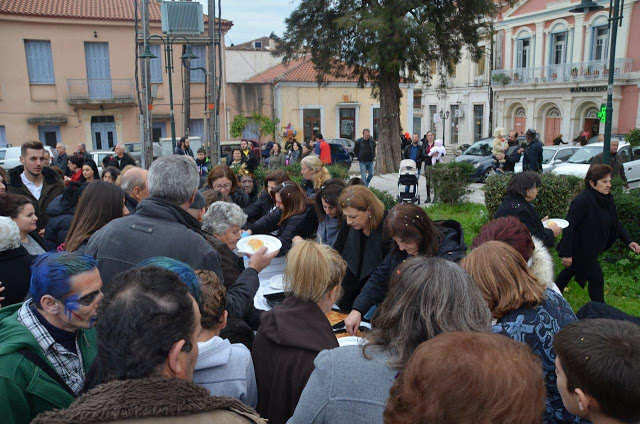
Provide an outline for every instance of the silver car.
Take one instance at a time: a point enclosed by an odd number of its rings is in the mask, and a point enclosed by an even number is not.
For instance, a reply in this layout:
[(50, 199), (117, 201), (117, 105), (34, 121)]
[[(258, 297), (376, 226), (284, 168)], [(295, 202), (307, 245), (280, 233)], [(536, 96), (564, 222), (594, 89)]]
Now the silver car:
[(353, 158), (354, 158), (354, 154), (355, 142), (350, 139), (342, 138), (325, 139), (326, 143), (334, 143), (342, 145), (345, 149), (351, 156)]
[[(549, 173), (558, 166), (566, 162), (574, 153), (580, 149), (580, 146), (567, 146), (543, 146), (543, 158), (542, 163), (543, 173)], [(522, 155), (520, 161), (514, 165), (514, 173), (522, 172)]]

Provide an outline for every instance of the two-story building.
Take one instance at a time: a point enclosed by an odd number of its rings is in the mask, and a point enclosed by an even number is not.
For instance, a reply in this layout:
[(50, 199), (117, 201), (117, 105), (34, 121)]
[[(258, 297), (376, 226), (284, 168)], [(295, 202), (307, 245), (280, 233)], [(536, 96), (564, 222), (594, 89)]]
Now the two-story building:
[[(0, 129), (0, 145), (19, 145), (28, 140), (40, 140), (50, 147), (62, 142), (73, 148), (84, 142), (89, 150), (110, 149), (118, 142), (140, 141), (140, 111), (136, 77), (136, 49), (135, 2), (121, 0), (4, 0), (0, 4)], [(157, 58), (149, 61), (153, 99), (153, 130), (155, 139), (168, 136), (170, 115), (168, 81), (163, 45), (155, 39), (150, 49)], [(204, 132), (205, 77), (201, 70), (190, 72), (191, 82), (190, 123), (191, 135), (203, 136)], [(181, 68), (182, 47), (176, 44), (174, 51), (173, 93), (177, 137), (184, 134), (185, 126), (181, 117), (184, 110), (181, 76), (186, 70)], [(150, 32), (161, 36), (161, 9), (159, 0), (149, 0)], [(198, 58), (191, 61), (191, 67), (206, 67), (206, 44), (193, 41), (193, 51)], [(231, 28), (231, 22), (222, 20), (223, 33)], [(139, 22), (137, 32), (143, 31)]]
[(640, 112), (638, 107), (640, 76), (640, 44), (635, 42), (640, 35), (640, 2), (633, 0), (624, 1), (622, 25), (618, 29), (614, 69), (609, 69), (610, 30), (608, 26), (609, 1), (597, 0), (598, 4), (604, 6), (604, 10), (585, 13), (571, 13), (570, 10), (579, 4), (580, 0), (523, 0), (503, 10), (496, 23), (495, 51), (496, 70), (492, 72), (492, 84), (495, 91), (495, 124), (510, 129), (516, 129), (521, 135), (529, 128), (537, 129), (546, 145), (561, 133), (565, 141), (573, 139), (583, 130), (594, 136), (605, 131), (597, 115), (607, 98), (607, 80), (610, 72), (614, 73), (612, 133), (624, 134), (640, 125)]

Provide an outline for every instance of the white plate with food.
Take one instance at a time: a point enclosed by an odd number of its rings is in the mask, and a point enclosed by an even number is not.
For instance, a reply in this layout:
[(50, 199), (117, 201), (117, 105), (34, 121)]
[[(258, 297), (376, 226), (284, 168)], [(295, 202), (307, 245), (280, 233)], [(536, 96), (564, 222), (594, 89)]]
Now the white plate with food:
[(284, 290), (284, 284), (283, 275), (281, 274), (280, 274), (272, 276), (269, 280), (269, 285), (271, 289), (278, 290)]
[(551, 227), (555, 226), (559, 227), (563, 229), (568, 227), (569, 226), (569, 222), (567, 220), (555, 218), (551, 218), (553, 219), (547, 219), (549, 220), (543, 222), (543, 226), (547, 228), (551, 228)]
[(342, 337), (338, 338), (338, 342), (340, 347), (346, 346), (350, 346), (354, 345), (356, 346), (364, 343), (364, 339), (360, 337), (352, 336), (345, 336), (347, 337)]
[(267, 253), (272, 253), (279, 250), (282, 246), (281, 242), (278, 238), (268, 235), (253, 235), (240, 239), (237, 244), (237, 248), (238, 252), (252, 254), (254, 253), (264, 246), (268, 248)]

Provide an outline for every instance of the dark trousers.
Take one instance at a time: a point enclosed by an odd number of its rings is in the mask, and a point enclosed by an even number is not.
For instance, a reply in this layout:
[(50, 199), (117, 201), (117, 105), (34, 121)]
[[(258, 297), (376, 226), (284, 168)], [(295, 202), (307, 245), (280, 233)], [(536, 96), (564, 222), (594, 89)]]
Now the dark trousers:
[[(596, 263), (592, 266), (587, 278), (588, 284), (588, 291), (590, 299), (597, 302), (605, 303), (604, 296), (604, 279), (602, 270), (597, 260)], [(574, 276), (575, 272), (572, 266), (561, 271), (556, 280), (556, 284), (560, 290), (562, 292)], [(585, 283), (578, 283), (582, 286)]]

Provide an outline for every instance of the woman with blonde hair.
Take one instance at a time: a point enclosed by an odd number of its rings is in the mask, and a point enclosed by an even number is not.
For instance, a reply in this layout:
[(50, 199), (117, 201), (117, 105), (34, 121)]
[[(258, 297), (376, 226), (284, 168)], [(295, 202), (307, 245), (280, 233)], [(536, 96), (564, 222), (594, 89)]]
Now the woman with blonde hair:
[(301, 186), (308, 196), (314, 196), (316, 190), (320, 188), (327, 180), (331, 178), (328, 171), (318, 156), (314, 155), (305, 156), (301, 161), (301, 172), (303, 179)]
[(503, 334), (528, 345), (541, 360), (547, 393), (547, 399), (545, 411), (545, 423), (582, 423), (581, 419), (570, 414), (564, 407), (556, 384), (555, 361), (556, 356), (551, 343), (556, 333), (566, 325), (577, 319), (566, 300), (560, 295), (540, 282), (531, 271), (521, 254), (505, 243), (497, 241), (490, 241), (480, 245), (461, 261), (461, 265), (471, 276), (479, 288), (488, 305), (495, 322), (491, 332)]
[(333, 246), (340, 253), (347, 263), (348, 269), (342, 284), (345, 293), (339, 305), (341, 309), (351, 311), (355, 300), (370, 277), (383, 261), (390, 249), (390, 242), (382, 238), (386, 216), (384, 205), (373, 193), (370, 189), (364, 186), (357, 185), (346, 187), (342, 192), (338, 200), (338, 213), (343, 217), (343, 223)]
[(292, 416), (304, 387), (314, 368), (314, 360), (321, 351), (338, 347), (338, 343), (326, 315), (340, 296), (341, 292), (340, 284), (346, 271), (346, 264), (335, 250), (311, 241), (302, 241), (293, 246), (288, 255), (284, 276), (285, 289), (290, 293), (283, 303), (262, 315), (262, 323), (257, 333), (252, 353), (258, 389), (258, 410), (262, 417), (267, 418), (271, 424), (283, 424)]

